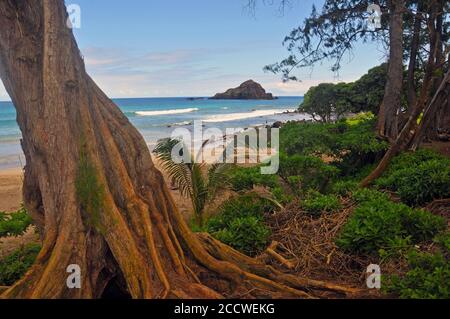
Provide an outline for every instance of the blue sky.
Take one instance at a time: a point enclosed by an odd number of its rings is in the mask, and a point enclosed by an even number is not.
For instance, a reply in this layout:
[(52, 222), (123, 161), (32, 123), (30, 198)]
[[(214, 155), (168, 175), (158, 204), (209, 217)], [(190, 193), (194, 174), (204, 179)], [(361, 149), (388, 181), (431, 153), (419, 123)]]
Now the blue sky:
[[(309, 14), (313, 4), (321, 6), (323, 0), (293, 0), (293, 6), (281, 14), (276, 5), (263, 5), (261, 0), (254, 15), (243, 9), (247, 0), (144, 0), (122, 1), (100, 0), (67, 0), (66, 4), (77, 3), (81, 8), (81, 29), (75, 31), (79, 46), (85, 58), (87, 70), (104, 91), (111, 97), (210, 96), (251, 78), (259, 82), (269, 91), (277, 95), (303, 95), (310, 86), (323, 82), (350, 81), (355, 80), (373, 66), (380, 64), (384, 55), (378, 44), (362, 44), (345, 63), (338, 80), (329, 69), (329, 64), (319, 65), (313, 69), (296, 72), (303, 81), (283, 84), (279, 75), (267, 74), (262, 71), (263, 66), (280, 60), (287, 55), (282, 45), (283, 38)], [(0, 85), (0, 100), (9, 99), (2, 85)]]

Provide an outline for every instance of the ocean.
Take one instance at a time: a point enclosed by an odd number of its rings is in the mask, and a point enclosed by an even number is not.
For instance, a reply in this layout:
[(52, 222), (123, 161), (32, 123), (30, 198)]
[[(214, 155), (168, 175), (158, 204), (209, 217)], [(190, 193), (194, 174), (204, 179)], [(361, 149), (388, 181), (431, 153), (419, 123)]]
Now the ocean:
[[(299, 120), (309, 118), (305, 115), (296, 113), (285, 114), (286, 111), (295, 111), (302, 101), (303, 97), (280, 97), (279, 99), (267, 101), (255, 100), (210, 100), (206, 98), (149, 98), (115, 99), (113, 100), (141, 133), (151, 149), (159, 139), (171, 136), (174, 129), (178, 127), (184, 127), (191, 129), (194, 121), (202, 121), (206, 129), (212, 127), (218, 128), (224, 131), (227, 128), (244, 128), (269, 124), (279, 121)], [(16, 122), (16, 112), (14, 106), (11, 102), (0, 102), (0, 169), (22, 167), (25, 163), (20, 144), (21, 133)]]

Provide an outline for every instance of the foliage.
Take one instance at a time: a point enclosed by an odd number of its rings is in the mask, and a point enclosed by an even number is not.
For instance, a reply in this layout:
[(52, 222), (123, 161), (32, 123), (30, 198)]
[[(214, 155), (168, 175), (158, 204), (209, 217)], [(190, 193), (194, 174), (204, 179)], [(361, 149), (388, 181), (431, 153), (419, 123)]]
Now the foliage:
[(232, 186), (233, 190), (238, 191), (251, 190), (255, 186), (263, 186), (267, 187), (272, 188), (279, 186), (278, 179), (276, 175), (262, 175), (259, 166), (251, 167), (240, 167), (236, 166), (229, 171), (229, 179)]
[(206, 227), (208, 232), (216, 238), (246, 254), (253, 256), (260, 252), (267, 244), (268, 239), (270, 235), (270, 231), (264, 223), (264, 212), (271, 212), (275, 210), (274, 204), (267, 200), (250, 195), (243, 195), (232, 199), (223, 204), (218, 214), (210, 219), (207, 223)]
[(23, 205), (18, 211), (10, 213), (0, 212), (0, 237), (17, 236), (23, 235), (32, 223), (32, 219), (31, 218), (26, 210)]
[(280, 158), (280, 165), (279, 174), (284, 180), (288, 182), (291, 187), (297, 194), (304, 193), (308, 190), (312, 189), (323, 192), (328, 188), (332, 179), (337, 176), (339, 172), (338, 169), (325, 163), (319, 157), (296, 155), (291, 156), (281, 155)]
[(226, 228), (222, 228), (213, 234), (219, 240), (248, 255), (253, 256), (262, 251), (267, 245), (270, 234), (270, 230), (258, 218), (251, 216), (244, 217), (241, 217), (234, 219), (228, 224)]
[(321, 121), (326, 123), (334, 121), (335, 118), (341, 116), (348, 111), (345, 107), (339, 108), (339, 106), (342, 106), (335, 103), (336, 99), (336, 90), (334, 84), (326, 83), (322, 83), (315, 87), (311, 87), (305, 95), (303, 103), (300, 106), (299, 111), (309, 114), (316, 120), (318, 116)]
[(328, 0), (323, 3), (322, 11), (318, 11), (314, 5), (312, 11), (302, 24), (294, 29), (285, 39), (283, 44), (287, 47), (288, 53), (288, 57), (280, 62), (272, 65), (266, 66), (264, 70), (276, 73), (281, 73), (284, 80), (296, 80), (297, 78), (290, 73), (296, 68), (310, 67), (325, 60), (329, 61), (333, 61), (332, 69), (335, 73), (340, 69), (342, 60), (345, 54), (351, 52), (355, 44), (361, 41), (367, 41), (382, 38), (386, 35), (383, 31), (387, 24), (383, 23), (383, 28), (375, 31), (371, 31), (367, 23), (367, 9), (369, 2), (364, 2), (349, 0)]
[(384, 153), (388, 148), (387, 142), (378, 139), (373, 129), (375, 122), (374, 116), (370, 113), (364, 113), (348, 120), (342, 120), (335, 124), (309, 123), (289, 123), (282, 128), (280, 134), (280, 146), (282, 153), (289, 155), (319, 156), (323, 155), (330, 156), (335, 159), (335, 165), (340, 169), (343, 174), (351, 174), (363, 167), (376, 162)]
[(387, 76), (387, 64), (382, 64), (383, 65), (370, 69), (368, 73), (355, 82), (334, 84), (324, 83), (317, 86), (311, 87), (305, 95), (304, 100), (299, 110), (311, 115), (316, 121), (318, 116), (322, 122), (330, 122), (340, 118), (347, 113), (356, 113), (368, 111), (378, 113), (379, 107), (383, 99)]
[(331, 193), (341, 196), (348, 196), (358, 189), (359, 183), (353, 180), (339, 180), (334, 183), (331, 188)]
[(370, 114), (362, 114), (355, 118), (339, 123), (342, 127), (343, 133), (336, 136), (336, 143), (333, 149), (335, 157), (339, 158), (338, 166), (345, 174), (351, 174), (363, 167), (376, 162), (380, 159), (389, 146), (387, 142), (378, 139), (373, 129), (375, 124), (375, 118)]
[(427, 253), (421, 253), (413, 251), (408, 254), (407, 260), (410, 270), (403, 276), (394, 275), (386, 278), (385, 291), (397, 295), (401, 298), (408, 299), (446, 299), (450, 298), (450, 266), (448, 252), (446, 255), (439, 252), (433, 254)]
[(333, 130), (336, 126), (335, 124), (309, 123), (297, 123), (291, 122), (283, 126), (280, 131), (280, 151), (288, 155), (300, 155), (331, 154), (331, 147), (334, 143), (336, 137), (335, 136)]
[(87, 219), (88, 223), (99, 231), (104, 232), (100, 224), (101, 213), (104, 209), (104, 201), (105, 191), (104, 187), (99, 180), (97, 169), (88, 156), (86, 149), (86, 143), (82, 142), (79, 158), (78, 169), (75, 184), (77, 196), (81, 204), (82, 208), (87, 215)]
[[(204, 212), (208, 201), (212, 201), (217, 196), (219, 191), (229, 187), (229, 176), (228, 172), (232, 166), (227, 164), (215, 164), (210, 166), (205, 174), (205, 164), (201, 163), (197, 163), (196, 159), (190, 154), (188, 149), (181, 141), (173, 139), (164, 139), (159, 142), (154, 151), (159, 160), (161, 160), (164, 168), (169, 175), (173, 184), (177, 186), (183, 196), (190, 199), (192, 203), (194, 212), (198, 226), (202, 226), (204, 222)], [(172, 158), (172, 151), (180, 146), (180, 156), (187, 155), (190, 161), (175, 162)]]
[(450, 160), (431, 151), (427, 150), (420, 150), (414, 153), (408, 153), (402, 154), (393, 160), (388, 170), (376, 183), (377, 187), (388, 189), (397, 192), (405, 203), (412, 205), (422, 205), (434, 199), (445, 198), (450, 196)]
[(27, 270), (31, 267), (35, 260), (41, 248), (38, 244), (29, 244), (17, 250), (10, 255), (1, 260), (0, 261), (0, 286), (10, 286), (23, 277)]
[(334, 195), (324, 195), (317, 192), (311, 192), (308, 196), (302, 203), (302, 208), (309, 213), (313, 215), (319, 215), (325, 212), (331, 212), (339, 210), (341, 208), (341, 204), (338, 198)]
[(356, 253), (366, 253), (371, 254), (375, 252), (396, 251), (403, 249), (409, 245), (419, 243), (431, 239), (446, 227), (446, 223), (444, 219), (434, 215), (424, 210), (413, 209), (403, 204), (390, 201), (387, 195), (373, 190), (365, 189), (355, 192), (354, 198), (359, 204), (348, 221), (344, 226), (337, 242), (340, 247), (348, 251)]

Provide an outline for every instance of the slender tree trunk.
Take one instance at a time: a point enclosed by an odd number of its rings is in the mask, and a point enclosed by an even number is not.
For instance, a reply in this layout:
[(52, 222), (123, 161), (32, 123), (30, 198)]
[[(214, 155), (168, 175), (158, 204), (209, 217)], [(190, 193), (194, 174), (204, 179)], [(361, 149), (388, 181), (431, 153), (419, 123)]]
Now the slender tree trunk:
[(377, 128), (379, 135), (384, 136), (392, 141), (396, 139), (398, 134), (398, 115), (402, 102), (403, 76), (403, 18), (405, 6), (405, 0), (389, 0), (390, 14), (390, 48), (389, 63), (385, 93), (385, 94), (380, 111)]
[[(42, 233), (43, 245), (35, 264), (22, 280), (2, 294), (3, 298), (99, 298), (111, 279), (120, 278), (125, 283), (127, 291), (133, 298), (217, 298), (221, 296), (200, 282), (195, 270), (212, 271), (235, 285), (250, 286), (271, 292), (274, 296), (311, 297), (305, 290), (323, 289), (351, 293), (355, 290), (287, 275), (247, 257), (211, 239), (194, 236), (175, 206), (161, 174), (154, 166), (145, 141), (118, 108), (96, 85), (88, 75), (71, 30), (66, 27), (67, 16), (63, 0), (1, 0), (0, 5), (0, 75), (17, 110), (17, 120), (23, 135), (22, 145), (26, 158), (24, 189), (25, 203)], [(81, 266), (81, 289), (69, 289), (66, 284), (68, 264)]]
[(411, 150), (416, 150), (424, 138), (428, 130), (432, 129), (433, 131), (437, 130), (437, 127), (433, 127), (433, 124), (435, 124), (439, 113), (438, 111), (442, 108), (446, 114), (450, 111), (449, 109), (448, 100), (450, 92), (450, 70), (444, 78), (441, 83), (434, 98), (425, 110), (422, 120), (414, 135), (411, 145)]
[(419, 51), (420, 43), (420, 38), (422, 23), (422, 15), (423, 5), (421, 1), (417, 9), (418, 11), (415, 16), (412, 40), (411, 39), (410, 59), (408, 68), (407, 81), (407, 93), (408, 105), (407, 116), (409, 116), (413, 108), (416, 103), (417, 95), (415, 81), (415, 77), (417, 61), (417, 56)]

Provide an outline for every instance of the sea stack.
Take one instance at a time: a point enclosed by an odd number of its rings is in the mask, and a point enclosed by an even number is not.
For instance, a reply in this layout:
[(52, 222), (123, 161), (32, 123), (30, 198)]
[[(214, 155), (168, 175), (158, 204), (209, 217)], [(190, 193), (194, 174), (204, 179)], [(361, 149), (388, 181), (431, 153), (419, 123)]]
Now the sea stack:
[(252, 80), (248, 80), (240, 85), (239, 87), (227, 90), (225, 93), (219, 93), (210, 99), (231, 99), (252, 100), (273, 100), (274, 98), (271, 93), (266, 93), (265, 89), (258, 83)]

